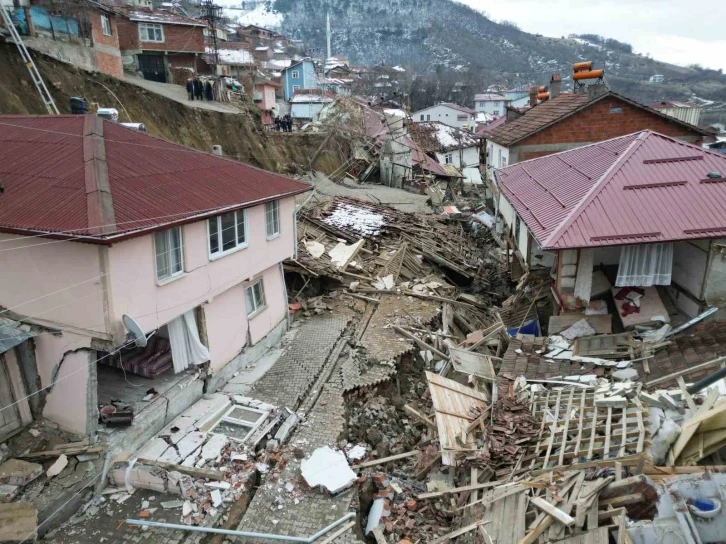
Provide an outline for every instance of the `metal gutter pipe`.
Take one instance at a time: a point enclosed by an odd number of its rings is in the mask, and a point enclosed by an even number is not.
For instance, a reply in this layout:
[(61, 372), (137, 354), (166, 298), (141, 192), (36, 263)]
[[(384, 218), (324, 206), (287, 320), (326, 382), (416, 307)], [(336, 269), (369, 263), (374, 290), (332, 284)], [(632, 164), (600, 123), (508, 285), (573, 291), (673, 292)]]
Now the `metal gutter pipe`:
[(308, 538), (283, 535), (278, 535), (221, 529), (206, 527), (181, 525), (142, 520), (127, 519), (126, 523), (130, 525), (162, 528), (214, 534), (221, 534), (229, 536), (245, 537), (310, 544), (325, 534), (356, 515), (355, 512), (350, 512), (339, 519)]

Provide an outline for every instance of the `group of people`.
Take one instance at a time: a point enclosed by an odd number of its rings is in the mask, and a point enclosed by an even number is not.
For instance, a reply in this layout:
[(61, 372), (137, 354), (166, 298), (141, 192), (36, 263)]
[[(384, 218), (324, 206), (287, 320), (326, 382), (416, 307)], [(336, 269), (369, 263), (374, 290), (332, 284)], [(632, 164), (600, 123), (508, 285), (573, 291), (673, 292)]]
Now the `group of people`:
[(277, 115), (274, 120), (275, 130), (279, 132), (279, 131), (288, 132), (292, 132), (293, 120), (289, 114), (286, 114), (281, 118)]
[(193, 101), (196, 97), (196, 100), (202, 100), (206, 98), (207, 101), (211, 101), (214, 99), (212, 82), (211, 84), (210, 80), (202, 81), (199, 77), (189, 78), (186, 83), (186, 88), (188, 95), (188, 100)]

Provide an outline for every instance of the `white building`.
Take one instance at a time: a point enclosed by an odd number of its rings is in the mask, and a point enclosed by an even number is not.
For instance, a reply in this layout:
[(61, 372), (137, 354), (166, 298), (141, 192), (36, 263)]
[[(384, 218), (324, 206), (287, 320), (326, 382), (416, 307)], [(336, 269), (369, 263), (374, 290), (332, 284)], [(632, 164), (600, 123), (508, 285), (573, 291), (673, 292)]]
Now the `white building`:
[(475, 108), (476, 112), (482, 112), (494, 116), (495, 118), (505, 114), (505, 107), (511, 102), (504, 96), (497, 93), (487, 93), (483, 94), (476, 94), (474, 99), (475, 101)]
[(333, 102), (333, 98), (326, 91), (319, 89), (309, 89), (305, 90), (298, 90), (290, 101), (291, 105), (290, 115), (293, 119), (312, 120), (316, 120), (318, 115), (325, 105)]
[(477, 185), (483, 183), (479, 168), (480, 164), (480, 147), (481, 137), (468, 131), (451, 127), (440, 122), (419, 122), (412, 136), (415, 142), (424, 153), (435, 156), (437, 162), (444, 166), (453, 165), (463, 175), (465, 183)]
[(664, 79), (664, 75), (658, 74), (650, 76), (649, 81), (651, 83), (663, 83)]
[(651, 108), (655, 109), (666, 115), (691, 124), (694, 125), (698, 125), (699, 123), (702, 107), (700, 104), (690, 102), (674, 101), (664, 101), (651, 104)]
[(438, 121), (452, 127), (474, 130), (476, 122), (476, 112), (469, 108), (450, 103), (440, 102), (433, 106), (418, 111), (412, 114), (413, 121), (417, 123), (421, 122)]

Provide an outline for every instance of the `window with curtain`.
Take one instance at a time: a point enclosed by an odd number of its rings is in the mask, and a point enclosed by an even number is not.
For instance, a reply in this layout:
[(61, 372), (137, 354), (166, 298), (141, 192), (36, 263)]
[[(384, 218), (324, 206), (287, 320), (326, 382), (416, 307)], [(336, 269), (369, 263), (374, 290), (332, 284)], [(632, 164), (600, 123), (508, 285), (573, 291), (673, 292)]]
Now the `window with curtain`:
[(266, 303), (265, 299), (264, 288), (262, 278), (245, 288), (245, 299), (248, 318), (250, 317), (258, 312), (265, 307)]
[(656, 285), (670, 285), (672, 276), (673, 243), (661, 243), (659, 244), (647, 244), (627, 246), (622, 247), (616, 283), (617, 287), (633, 286), (644, 287)]
[(156, 271), (157, 281), (162, 282), (170, 279), (183, 273), (183, 255), (181, 227), (176, 227), (155, 233), (155, 239)]
[(208, 219), (208, 246), (210, 258), (216, 258), (234, 251), (248, 246), (247, 237), (247, 217), (246, 210), (239, 210)]
[(279, 234), (280, 232), (279, 207), (279, 201), (267, 202), (265, 206), (266, 220), (266, 229), (267, 237), (270, 238)]

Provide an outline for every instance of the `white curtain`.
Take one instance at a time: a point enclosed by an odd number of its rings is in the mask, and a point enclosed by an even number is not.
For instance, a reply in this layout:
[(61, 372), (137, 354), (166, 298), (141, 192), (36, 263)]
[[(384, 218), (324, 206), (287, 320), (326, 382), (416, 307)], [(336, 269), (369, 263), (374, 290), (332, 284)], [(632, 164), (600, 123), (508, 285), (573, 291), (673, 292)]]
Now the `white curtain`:
[(576, 282), (575, 281), (574, 296), (585, 302), (589, 302), (591, 297), (593, 273), (593, 267), (594, 249), (581, 249), (579, 253), (579, 261), (577, 265)]
[(673, 243), (663, 243), (661, 244), (648, 244), (629, 246), (624, 246), (621, 253), (616, 285), (618, 287), (632, 286), (645, 287), (656, 285), (667, 285), (671, 283), (673, 252)]
[(181, 315), (167, 324), (171, 346), (174, 372), (178, 373), (186, 369), (190, 364), (194, 364), (198, 365), (208, 361), (210, 357), (208, 349), (201, 343), (193, 309)]

